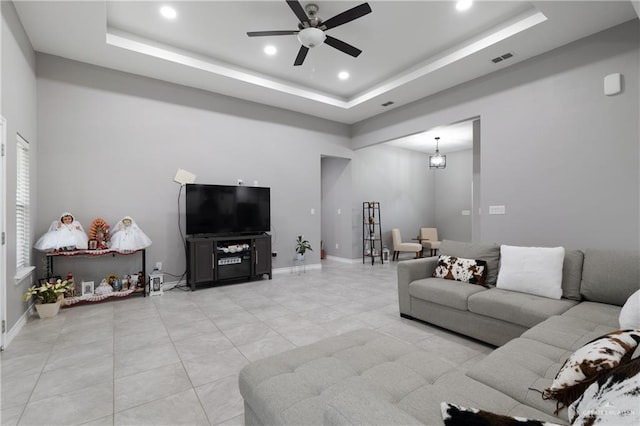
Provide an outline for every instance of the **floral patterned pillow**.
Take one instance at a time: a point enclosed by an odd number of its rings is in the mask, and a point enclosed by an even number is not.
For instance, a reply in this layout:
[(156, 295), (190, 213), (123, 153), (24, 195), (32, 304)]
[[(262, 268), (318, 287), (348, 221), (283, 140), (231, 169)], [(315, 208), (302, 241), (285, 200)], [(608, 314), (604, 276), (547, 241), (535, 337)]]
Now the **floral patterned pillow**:
[(454, 280), (468, 283), (481, 285), (487, 287), (485, 283), (487, 272), (487, 262), (483, 260), (478, 260), (462, 258), (451, 256), (441, 255), (438, 259), (437, 265), (433, 276), (439, 278)]
[(551, 386), (543, 391), (543, 399), (554, 399), (558, 401), (558, 410), (572, 403), (581, 396), (587, 387), (601, 375), (629, 361), (640, 341), (640, 329), (631, 329), (614, 331), (589, 342), (572, 354), (566, 361), (557, 374)]

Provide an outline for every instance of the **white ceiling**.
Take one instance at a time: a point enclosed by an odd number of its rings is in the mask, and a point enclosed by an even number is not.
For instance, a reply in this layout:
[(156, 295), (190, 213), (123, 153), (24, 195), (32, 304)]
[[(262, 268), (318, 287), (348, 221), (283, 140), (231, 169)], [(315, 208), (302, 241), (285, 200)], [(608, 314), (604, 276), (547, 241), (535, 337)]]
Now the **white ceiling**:
[[(311, 50), (302, 66), (291, 66), (300, 46), (295, 35), (247, 38), (246, 31), (295, 30), (299, 21), (284, 1), (16, 1), (16, 9), (35, 50), (76, 60), (296, 111), (344, 123), (354, 123), (513, 64), (610, 27), (638, 17), (630, 1), (476, 1), (467, 12), (457, 12), (454, 1), (369, 1), (372, 13), (326, 32), (361, 49), (363, 53), (355, 59), (325, 44)], [(324, 20), (362, 3), (358, 1), (318, 1), (319, 15)], [(170, 21), (159, 16), (159, 7), (168, 3), (177, 10), (177, 18)], [(262, 50), (266, 44), (273, 44), (279, 50), (275, 56), (266, 56)], [(513, 53), (513, 58), (494, 64), (490, 59), (508, 52)], [(345, 69), (352, 76), (346, 81), (339, 80), (336, 74)], [(385, 108), (380, 105), (393, 100), (393, 105)]]
[(436, 149), (436, 137), (440, 138), (438, 143), (440, 152), (444, 154), (473, 148), (473, 120), (469, 120), (463, 122), (447, 125), (439, 126), (417, 134), (410, 135), (387, 142), (386, 145), (420, 152), (429, 154), (433, 154)]

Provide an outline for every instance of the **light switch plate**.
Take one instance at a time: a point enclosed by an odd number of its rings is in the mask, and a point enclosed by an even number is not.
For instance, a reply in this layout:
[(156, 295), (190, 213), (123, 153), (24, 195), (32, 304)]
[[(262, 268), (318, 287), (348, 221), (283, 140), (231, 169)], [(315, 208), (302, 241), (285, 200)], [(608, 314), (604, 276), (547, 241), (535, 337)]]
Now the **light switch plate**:
[(489, 206), (489, 214), (492, 215), (502, 215), (506, 214), (506, 207), (503, 205), (493, 205)]

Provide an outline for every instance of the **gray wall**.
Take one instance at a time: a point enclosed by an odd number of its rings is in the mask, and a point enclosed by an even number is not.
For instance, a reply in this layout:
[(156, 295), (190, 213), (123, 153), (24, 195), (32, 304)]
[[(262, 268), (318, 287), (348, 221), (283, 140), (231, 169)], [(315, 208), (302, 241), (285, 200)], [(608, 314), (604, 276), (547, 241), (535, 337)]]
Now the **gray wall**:
[(1, 33), (1, 82), (0, 113), (7, 121), (6, 138), (6, 173), (7, 177), (6, 188), (6, 270), (2, 271), (6, 284), (7, 330), (11, 330), (28, 306), (20, 299), (32, 281), (30, 276), (19, 283), (15, 283), (16, 265), (16, 213), (15, 209), (16, 195), (16, 138), (17, 132), (30, 143), (31, 181), (32, 185), (31, 208), (32, 217), (31, 226), (32, 236), (35, 231), (35, 217), (38, 205), (36, 189), (38, 145), (36, 123), (36, 79), (35, 75), (36, 63), (35, 54), (16, 13), (13, 3), (2, 0), (0, 4), (2, 18)]
[(352, 214), (351, 209), (352, 201), (352, 184), (351, 161), (347, 159), (331, 157), (324, 157), (321, 163), (322, 209), (322, 228), (321, 233), (326, 255), (345, 258), (351, 258), (352, 237), (351, 232), (351, 226)]
[[(480, 117), (482, 145), (481, 158), (482, 177), (481, 188), (481, 237), (482, 241), (526, 245), (638, 249), (639, 245), (639, 95), (639, 22), (634, 20), (511, 67), (353, 126), (353, 146), (359, 148), (423, 130), (472, 117)], [(603, 77), (616, 72), (624, 74), (624, 93), (607, 98), (603, 93)], [(487, 215), (489, 205), (506, 205), (506, 215)]]
[(183, 194), (179, 201), (179, 185), (173, 182), (176, 169), (182, 168), (196, 174), (198, 183), (235, 185), (239, 177), (249, 186), (256, 180), (262, 186), (271, 187), (271, 213), (274, 248), (279, 254), (274, 260), (274, 268), (291, 266), (296, 235), (304, 234), (314, 247), (308, 262), (319, 263), (321, 195), (320, 191), (321, 155), (351, 157), (347, 126), (299, 114), (46, 55), (38, 54), (38, 133), (40, 137), (39, 155), (47, 161), (40, 164), (38, 186), (40, 206), (36, 228), (39, 234), (45, 232), (50, 222), (66, 210), (73, 212), (87, 229), (94, 218), (103, 217), (112, 225), (125, 215), (131, 215), (154, 242), (147, 252), (147, 267), (162, 261), (164, 271), (179, 275), (185, 270), (185, 256), (177, 222), (184, 220)]
[(409, 242), (418, 235), (420, 226), (435, 226), (435, 209), (433, 201), (434, 185), (434, 176), (428, 167), (428, 155), (384, 145), (378, 145), (355, 151), (353, 162), (353, 172), (354, 190), (352, 228), (353, 239), (352, 258), (362, 258), (362, 226), (363, 220), (362, 203), (366, 201), (380, 201), (381, 212), (382, 236), (389, 249), (392, 250), (391, 230), (399, 227), (403, 239)]
[(473, 154), (472, 149), (447, 154), (447, 169), (431, 171), (435, 178), (434, 196), (432, 202), (435, 207), (435, 221), (434, 225), (438, 230), (439, 240), (472, 241), (472, 226), (471, 215), (462, 215), (462, 210), (472, 211), (472, 178)]

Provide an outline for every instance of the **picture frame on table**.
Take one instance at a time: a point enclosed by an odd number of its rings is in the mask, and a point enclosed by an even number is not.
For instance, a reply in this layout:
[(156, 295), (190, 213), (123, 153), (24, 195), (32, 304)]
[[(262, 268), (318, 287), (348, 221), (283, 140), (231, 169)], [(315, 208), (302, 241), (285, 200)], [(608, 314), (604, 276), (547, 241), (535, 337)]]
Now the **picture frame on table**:
[(82, 296), (94, 295), (95, 286), (94, 281), (82, 281)]

